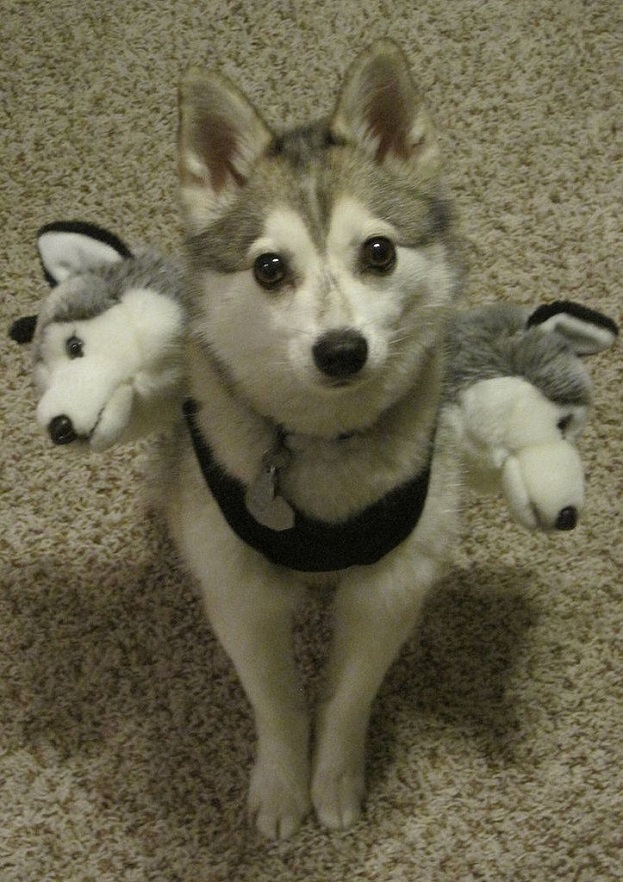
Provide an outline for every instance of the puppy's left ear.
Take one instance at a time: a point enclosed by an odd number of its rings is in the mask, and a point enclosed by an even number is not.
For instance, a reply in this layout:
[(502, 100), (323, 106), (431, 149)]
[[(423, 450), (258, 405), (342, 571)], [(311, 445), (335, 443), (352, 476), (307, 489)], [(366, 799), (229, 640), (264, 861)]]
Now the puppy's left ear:
[(396, 160), (422, 169), (432, 163), (436, 169), (439, 161), (439, 154), (434, 127), (411, 75), (408, 62), (401, 49), (390, 40), (383, 40), (374, 44), (357, 58), (348, 71), (338, 101), (331, 127), (335, 137), (359, 146), (381, 163)]
[(619, 330), (615, 322), (604, 314), (572, 301), (558, 301), (538, 307), (529, 317), (526, 324), (527, 328), (536, 327), (544, 333), (555, 332), (562, 336), (575, 353), (580, 356), (595, 354), (612, 346), (618, 336)]

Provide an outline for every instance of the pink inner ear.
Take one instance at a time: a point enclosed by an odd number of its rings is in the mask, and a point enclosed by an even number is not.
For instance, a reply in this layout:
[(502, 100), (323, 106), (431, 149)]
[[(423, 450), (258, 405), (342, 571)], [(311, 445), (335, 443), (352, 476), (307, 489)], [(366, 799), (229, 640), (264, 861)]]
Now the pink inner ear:
[(378, 75), (380, 71), (373, 71), (368, 82), (366, 116), (370, 131), (378, 140), (377, 158), (381, 163), (389, 152), (406, 160), (411, 155), (411, 146), (409, 142), (409, 135), (411, 120), (409, 109), (405, 104), (405, 95), (398, 80), (389, 72), (385, 75)]
[(218, 193), (225, 187), (230, 177), (241, 187), (246, 180), (236, 168), (233, 161), (237, 150), (236, 130), (223, 118), (212, 118), (205, 121), (199, 134), (199, 141), (203, 148), (203, 154), (209, 170), (213, 190)]
[(368, 119), (371, 132), (378, 140), (377, 159), (382, 162), (389, 152), (406, 160), (410, 154), (408, 119), (400, 91), (393, 83), (377, 90), (377, 94), (372, 96), (368, 112)]

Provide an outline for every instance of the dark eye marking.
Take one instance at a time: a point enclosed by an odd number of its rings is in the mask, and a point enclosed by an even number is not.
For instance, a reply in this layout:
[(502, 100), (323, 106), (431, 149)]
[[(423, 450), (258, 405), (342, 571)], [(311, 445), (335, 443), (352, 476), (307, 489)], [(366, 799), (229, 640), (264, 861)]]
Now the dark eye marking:
[(287, 276), (288, 272), (288, 267), (286, 261), (278, 253), (266, 253), (261, 255), (255, 260), (253, 268), (254, 276), (259, 285), (268, 290), (274, 289), (283, 283)]
[(83, 357), (84, 353), (84, 344), (82, 340), (73, 334), (72, 336), (67, 339), (65, 343), (65, 351), (69, 358), (72, 359)]
[(364, 271), (370, 271), (381, 274), (385, 274), (390, 272), (394, 269), (396, 262), (396, 250), (394, 244), (389, 238), (382, 236), (368, 238), (361, 247), (360, 258), (361, 266)]
[(564, 435), (570, 426), (573, 420), (573, 414), (568, 414), (563, 417), (558, 421), (557, 426), (560, 431)]

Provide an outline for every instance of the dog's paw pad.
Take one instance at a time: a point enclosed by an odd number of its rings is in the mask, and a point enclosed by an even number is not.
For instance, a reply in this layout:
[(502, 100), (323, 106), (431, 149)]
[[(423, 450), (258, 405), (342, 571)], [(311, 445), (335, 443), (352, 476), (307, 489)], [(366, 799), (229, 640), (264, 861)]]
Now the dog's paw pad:
[(362, 774), (352, 773), (343, 773), (335, 775), (317, 775), (312, 788), (312, 799), (318, 820), (325, 827), (332, 830), (345, 830), (353, 826), (361, 814), (363, 797), (365, 792), (364, 778)]
[(257, 830), (263, 835), (269, 838), (285, 839), (295, 834), (310, 811), (311, 805), (306, 784), (302, 786), (274, 774), (268, 774), (256, 766), (251, 781), (248, 804), (251, 817), (254, 818)]

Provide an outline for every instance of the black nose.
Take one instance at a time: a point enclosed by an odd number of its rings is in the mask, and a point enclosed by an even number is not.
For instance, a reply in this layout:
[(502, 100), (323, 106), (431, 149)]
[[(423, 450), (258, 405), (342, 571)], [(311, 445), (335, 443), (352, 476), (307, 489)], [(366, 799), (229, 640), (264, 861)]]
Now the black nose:
[(66, 415), (59, 415), (52, 419), (48, 426), (48, 431), (53, 442), (58, 445), (69, 444), (78, 438), (71, 421)]
[(338, 379), (350, 377), (360, 371), (366, 363), (368, 352), (368, 345), (365, 337), (355, 330), (346, 328), (341, 330), (329, 331), (319, 338), (313, 347), (313, 355), (316, 366), (327, 376)]
[(556, 529), (566, 531), (574, 529), (577, 524), (578, 518), (578, 514), (576, 508), (573, 506), (569, 506), (564, 508), (560, 511), (555, 525)]

